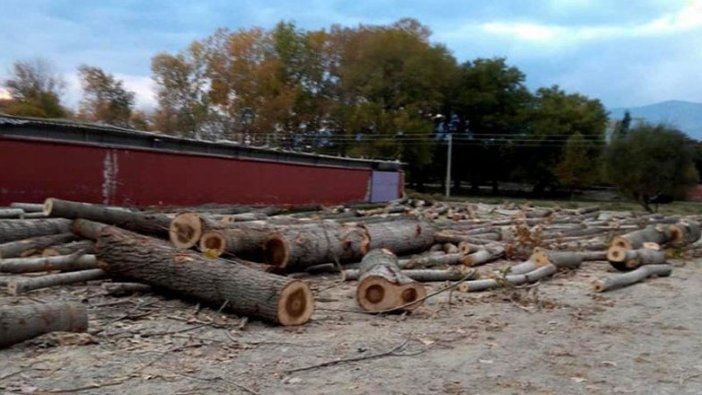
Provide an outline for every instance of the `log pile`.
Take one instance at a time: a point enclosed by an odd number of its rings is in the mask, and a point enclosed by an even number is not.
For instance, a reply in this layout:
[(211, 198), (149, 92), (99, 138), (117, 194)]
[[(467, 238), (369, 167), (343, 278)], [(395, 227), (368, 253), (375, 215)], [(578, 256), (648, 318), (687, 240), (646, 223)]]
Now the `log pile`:
[[(44, 204), (17, 203), (0, 210), (0, 281), (11, 295), (21, 296), (43, 288), (98, 281), (109, 295), (167, 291), (242, 315), (281, 325), (301, 325), (311, 319), (315, 300), (308, 284), (297, 277), (336, 275), (347, 281), (356, 281), (356, 302), (364, 312), (412, 311), (421, 307), (428, 291), (424, 283), (447, 282), (460, 292), (478, 292), (545, 281), (559, 271), (573, 271), (592, 261), (609, 262), (614, 269), (627, 272), (601, 278), (592, 285), (597, 293), (629, 285), (654, 276), (671, 275), (666, 249), (679, 251), (700, 240), (700, 224), (688, 218), (626, 212), (604, 212), (594, 207), (580, 209), (536, 208), (528, 206), (430, 202), (418, 200), (395, 201), (385, 206), (310, 207), (303, 211), (274, 208), (229, 206), (140, 210), (48, 198)], [(41, 328), (30, 333), (41, 333), (47, 330), (75, 330), (64, 324), (65, 329)], [(59, 307), (46, 305), (52, 311), (62, 311)]]

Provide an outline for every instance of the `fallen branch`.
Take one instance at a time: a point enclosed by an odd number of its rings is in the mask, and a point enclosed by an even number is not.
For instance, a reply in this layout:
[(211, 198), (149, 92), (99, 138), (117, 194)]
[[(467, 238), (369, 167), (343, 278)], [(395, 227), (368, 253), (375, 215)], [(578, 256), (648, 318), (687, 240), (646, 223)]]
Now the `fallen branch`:
[(660, 264), (658, 265), (644, 265), (635, 270), (626, 273), (622, 273), (599, 279), (593, 282), (593, 288), (595, 292), (604, 292), (618, 288), (624, 287), (644, 280), (649, 277), (656, 276), (669, 276), (672, 272), (672, 266), (668, 264)]
[(0, 348), (4, 347), (47, 333), (56, 331), (77, 332), (87, 331), (88, 321), (86, 308), (82, 304), (58, 302), (54, 303), (0, 307)]

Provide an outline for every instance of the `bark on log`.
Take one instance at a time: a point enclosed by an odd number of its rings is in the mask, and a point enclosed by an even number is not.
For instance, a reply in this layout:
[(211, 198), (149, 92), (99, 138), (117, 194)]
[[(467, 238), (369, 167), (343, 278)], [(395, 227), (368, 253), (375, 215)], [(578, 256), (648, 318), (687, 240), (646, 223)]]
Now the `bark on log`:
[(612, 258), (609, 261), (612, 266), (618, 270), (623, 271), (627, 271), (635, 269), (643, 265), (662, 264), (666, 263), (666, 258), (665, 251), (642, 248), (643, 249), (627, 250), (619, 246), (613, 246), (608, 252), (608, 258)]
[(458, 286), (458, 290), (464, 292), (478, 292), (498, 288), (507, 285), (516, 286), (535, 282), (552, 275), (558, 270), (554, 265), (545, 265), (527, 273), (521, 274), (510, 274), (498, 279), (483, 279), (467, 281)]
[(4, 219), (15, 218), (22, 218), (25, 213), (24, 210), (17, 208), (0, 208), (0, 218)]
[(58, 303), (37, 304), (0, 307), (0, 348), (7, 347), (25, 340), (33, 338), (46, 333), (58, 331), (67, 332), (83, 332), (87, 330), (88, 326), (87, 310), (83, 305), (76, 303), (56, 302)]
[(607, 252), (605, 251), (583, 251), (581, 252), (577, 252), (577, 253), (582, 259), (582, 261), (605, 261), (607, 258)]
[(252, 223), (250, 224), (244, 224), (228, 229), (213, 230), (207, 231), (202, 235), (199, 244), (200, 251), (206, 252), (210, 255), (218, 257), (226, 253), (256, 261), (261, 261), (263, 258), (263, 247), (269, 236), (277, 228), (267, 223), (256, 224)]
[(8, 292), (14, 296), (33, 290), (59, 285), (64, 285), (77, 283), (101, 279), (106, 277), (106, 273), (100, 269), (89, 269), (80, 271), (55, 274), (50, 274), (39, 277), (8, 281)]
[(672, 272), (672, 266), (667, 264), (658, 264), (656, 265), (644, 265), (635, 270), (626, 273), (622, 273), (599, 279), (593, 282), (593, 288), (595, 292), (605, 292), (610, 290), (627, 286), (641, 281), (649, 277), (656, 276), (669, 276)]
[(533, 260), (528, 260), (515, 265), (510, 267), (509, 274), (513, 274), (516, 275), (521, 274), (525, 274), (533, 271), (539, 268), (540, 266), (536, 264)]
[(505, 250), (504, 246), (498, 245), (488, 245), (476, 252), (466, 256), (463, 262), (465, 266), (475, 266), (483, 264), (491, 261), (496, 260), (504, 256)]
[(61, 234), (42, 236), (0, 244), (0, 259), (11, 258), (39, 254), (46, 248), (55, 244), (69, 242), (77, 238), (73, 233), (62, 233)]
[(129, 282), (120, 282), (114, 283), (110, 282), (102, 283), (102, 288), (108, 295), (115, 296), (121, 296), (128, 295), (136, 293), (148, 293), (152, 291), (152, 287), (148, 284)]
[(82, 240), (74, 242), (52, 246), (44, 249), (41, 255), (45, 257), (66, 255), (70, 255), (77, 252), (81, 251), (87, 254), (91, 254), (95, 252), (94, 251), (95, 243), (90, 240)]
[(282, 228), (269, 236), (264, 245), (264, 258), (266, 263), (288, 270), (304, 270), (307, 266), (337, 261), (341, 263), (359, 261), (369, 249), (370, 239), (365, 228), (358, 226), (352, 226), (345, 224), (339, 224), (333, 221), (324, 221), (313, 225), (293, 226)]
[(467, 256), (459, 253), (452, 254), (434, 253), (426, 255), (421, 255), (407, 259), (402, 259), (398, 261), (398, 265), (402, 269), (428, 268), (438, 266), (450, 266), (461, 265), (468, 266)]
[(23, 273), (52, 271), (71, 271), (91, 269), (97, 268), (97, 261), (95, 255), (84, 255), (80, 252), (72, 255), (46, 257), (28, 258), (3, 259), (0, 263), (0, 272), (13, 273)]
[(417, 301), (403, 309), (407, 310), (414, 310), (423, 303), (422, 299), (427, 295), (424, 286), (414, 281), (402, 273), (398, 266), (397, 258), (390, 250), (377, 249), (369, 252), (363, 259), (359, 270), (360, 274), (356, 294), (357, 301), (363, 310), (373, 313), (399, 307)]
[(614, 237), (611, 245), (623, 247), (628, 250), (641, 248), (644, 242), (654, 242), (661, 244), (668, 242), (671, 235), (669, 227), (652, 225), (646, 226), (646, 228), (628, 233), (623, 235)]
[(540, 248), (536, 248), (533, 254), (529, 260), (533, 261), (539, 266), (543, 266), (552, 265), (558, 268), (566, 268), (573, 269), (578, 268), (582, 263), (584, 257), (576, 252), (562, 251), (550, 251)]
[(116, 226), (142, 233), (164, 237), (168, 235), (168, 231), (171, 220), (166, 214), (148, 214), (119, 207), (114, 207), (102, 205), (68, 201), (52, 198), (48, 198), (44, 204), (44, 212), (47, 216), (74, 219), (79, 218)]
[[(470, 272), (457, 267), (452, 269), (444, 270), (420, 269), (401, 270), (402, 275), (406, 276), (412, 280), (419, 282), (432, 282), (457, 281), (462, 279), (467, 276)], [(355, 281), (359, 279), (360, 275), (360, 269), (347, 269), (343, 271), (345, 281)]]
[(155, 239), (111, 227), (104, 230), (97, 244), (97, 254), (100, 267), (114, 277), (131, 279), (180, 293), (219, 306), (227, 301), (227, 308), (239, 314), (260, 318), (283, 325), (299, 325), (307, 322), (313, 311), (313, 297), (309, 288), (304, 282), (248, 268), (242, 265), (232, 265), (222, 261), (209, 260), (196, 253), (185, 250), (178, 250), (168, 243)]
[(34, 237), (54, 234), (70, 232), (70, 227), (71, 221), (67, 219), (56, 218), (50, 219), (13, 219), (0, 221), (0, 243), (30, 238)]
[(423, 221), (413, 220), (404, 220), (400, 221), (373, 223), (367, 223), (363, 225), (367, 232), (370, 239), (369, 249), (380, 249), (385, 248), (397, 255), (402, 255), (425, 250), (429, 248), (434, 242), (434, 228), (428, 223)]
[(42, 212), (43, 210), (43, 204), (33, 203), (14, 202), (10, 204), (10, 207), (20, 209), (27, 213), (32, 212)]
[(670, 226), (674, 236), (670, 239), (671, 243), (677, 246), (692, 244), (698, 240), (702, 234), (699, 223), (690, 221), (682, 221), (678, 223)]

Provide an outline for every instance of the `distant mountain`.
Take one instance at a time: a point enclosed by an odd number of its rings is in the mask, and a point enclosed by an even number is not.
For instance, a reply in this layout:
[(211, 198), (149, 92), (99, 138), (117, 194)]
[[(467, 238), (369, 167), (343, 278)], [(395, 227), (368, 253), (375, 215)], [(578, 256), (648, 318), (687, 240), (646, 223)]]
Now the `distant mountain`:
[(672, 100), (644, 106), (625, 108), (614, 108), (609, 110), (611, 119), (620, 120), (623, 116), (625, 111), (629, 110), (633, 119), (642, 119), (652, 123), (665, 123), (676, 127), (687, 134), (691, 137), (698, 140), (702, 140), (702, 103), (689, 102), (685, 101)]

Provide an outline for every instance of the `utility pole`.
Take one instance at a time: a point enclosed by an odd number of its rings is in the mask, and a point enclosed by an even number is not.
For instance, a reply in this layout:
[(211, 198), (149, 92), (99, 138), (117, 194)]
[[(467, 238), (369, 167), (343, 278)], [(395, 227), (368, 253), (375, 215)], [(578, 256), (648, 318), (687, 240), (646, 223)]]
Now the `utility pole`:
[(451, 176), (452, 154), (452, 132), (447, 135), (448, 139), (447, 148), (447, 160), (446, 171), (445, 190), (445, 194), (446, 198), (450, 198), (451, 180)]

